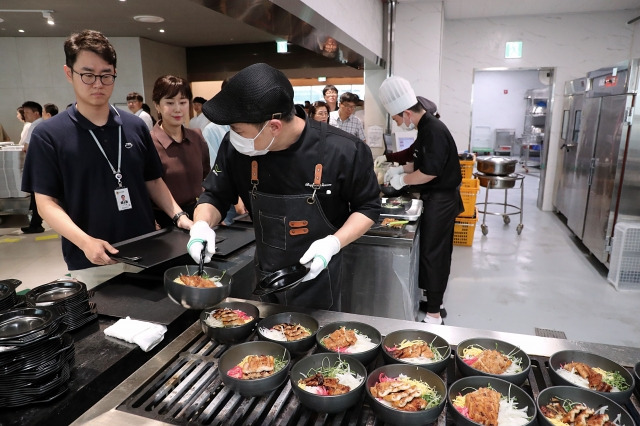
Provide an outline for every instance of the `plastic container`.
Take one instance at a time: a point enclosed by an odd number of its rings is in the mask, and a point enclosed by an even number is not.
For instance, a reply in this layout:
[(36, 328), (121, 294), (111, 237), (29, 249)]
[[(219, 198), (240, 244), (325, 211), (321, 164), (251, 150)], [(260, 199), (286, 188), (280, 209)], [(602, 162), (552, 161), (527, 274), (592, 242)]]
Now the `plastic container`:
[(459, 160), (463, 179), (469, 179), (473, 178), (473, 171), (475, 163), (475, 156), (474, 159), (470, 160)]
[(476, 198), (479, 191), (480, 184), (478, 179), (469, 179), (463, 178), (462, 183), (460, 188), (460, 192), (464, 207), (464, 211), (458, 216), (465, 217), (473, 217), (475, 214), (475, 210)]
[(453, 244), (459, 246), (472, 246), (476, 224), (478, 220), (477, 214), (477, 210), (476, 208), (474, 217), (469, 218), (463, 217), (457, 217), (455, 221), (454, 230)]

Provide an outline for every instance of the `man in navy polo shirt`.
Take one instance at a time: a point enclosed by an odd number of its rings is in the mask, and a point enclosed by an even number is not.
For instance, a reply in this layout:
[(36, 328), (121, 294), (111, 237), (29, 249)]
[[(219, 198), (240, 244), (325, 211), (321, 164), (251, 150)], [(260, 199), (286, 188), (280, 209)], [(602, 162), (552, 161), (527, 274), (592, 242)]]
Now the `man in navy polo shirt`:
[(166, 212), (182, 228), (189, 229), (192, 223), (174, 200), (162, 178), (162, 166), (146, 125), (139, 117), (120, 111), (108, 103), (116, 77), (116, 52), (106, 37), (98, 31), (87, 30), (70, 36), (64, 43), (66, 62), (64, 69), (67, 80), (72, 84), (76, 97), (76, 103), (36, 128), (33, 134), (24, 167), (22, 190), (35, 193), (40, 213), (44, 220), (63, 237), (62, 244), (63, 255), (70, 272), (101, 265), (111, 265), (117, 262), (109, 257), (119, 252), (111, 244), (141, 235), (155, 230), (152, 202)]

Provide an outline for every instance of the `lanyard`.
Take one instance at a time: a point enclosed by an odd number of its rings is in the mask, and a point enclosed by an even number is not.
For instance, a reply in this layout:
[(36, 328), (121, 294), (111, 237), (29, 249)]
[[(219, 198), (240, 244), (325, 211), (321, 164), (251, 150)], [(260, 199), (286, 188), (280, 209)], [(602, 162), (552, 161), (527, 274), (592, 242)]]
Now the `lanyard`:
[(96, 137), (92, 130), (88, 129), (91, 134), (98, 147), (107, 161), (115, 177), (118, 182), (118, 187), (122, 189), (122, 184), (121, 179), (122, 181), (121, 166), (121, 155), (122, 151), (121, 150), (122, 146), (121, 139), (121, 132), (122, 126), (118, 126), (118, 158), (117, 171), (113, 166), (109, 160), (103, 148)]

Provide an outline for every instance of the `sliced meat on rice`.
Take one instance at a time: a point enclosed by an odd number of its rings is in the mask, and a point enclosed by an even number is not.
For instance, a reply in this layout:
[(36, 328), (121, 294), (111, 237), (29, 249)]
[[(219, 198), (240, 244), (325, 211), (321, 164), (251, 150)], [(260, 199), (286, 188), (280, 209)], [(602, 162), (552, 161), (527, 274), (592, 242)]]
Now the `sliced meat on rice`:
[(498, 426), (498, 419), (499, 405), (501, 394), (495, 390), (482, 387), (475, 391), (465, 395), (465, 406), (469, 411), (469, 419), (486, 426)]
[(344, 328), (341, 328), (326, 336), (323, 340), (323, 345), (328, 349), (333, 351), (351, 346), (355, 344), (357, 340), (356, 333), (352, 330), (348, 330)]
[(484, 350), (478, 357), (478, 359), (470, 366), (476, 369), (491, 374), (502, 374), (511, 366), (512, 362), (506, 356), (495, 350)]

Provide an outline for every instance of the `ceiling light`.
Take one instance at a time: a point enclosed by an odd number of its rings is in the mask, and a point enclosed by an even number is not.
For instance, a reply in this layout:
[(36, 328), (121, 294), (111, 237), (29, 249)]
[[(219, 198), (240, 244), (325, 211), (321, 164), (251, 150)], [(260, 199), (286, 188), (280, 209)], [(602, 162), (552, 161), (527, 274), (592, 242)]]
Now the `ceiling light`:
[(19, 33), (23, 33), (26, 32), (22, 29), (19, 29), (18, 31)]
[(318, 78), (318, 82), (326, 82), (326, 77), (320, 76)]
[(43, 18), (47, 19), (47, 23), (50, 25), (54, 25), (55, 23), (51, 14), (52, 13), (48, 11), (44, 11), (42, 12)]
[(164, 22), (164, 18), (158, 16), (146, 15), (137, 15), (139, 16), (134, 16), (134, 20), (138, 22), (149, 23), (159, 23)]
[(0, 23), (4, 22), (4, 21), (1, 17), (0, 19)]
[[(0, 9), (0, 13), (41, 13), (43, 18), (46, 19), (49, 25), (54, 25), (55, 23), (52, 16), (53, 10), (43, 10), (33, 9), (35, 10), (27, 9)], [(4, 22), (4, 20), (0, 18), (0, 22)], [(24, 32), (24, 30), (19, 30), (20, 32)]]
[(287, 41), (278, 41), (276, 42), (277, 46), (277, 50), (276, 48), (277, 53), (287, 53), (288, 51), (288, 45)]
[(163, 29), (159, 29), (160, 34), (161, 33), (164, 33), (166, 31)]

